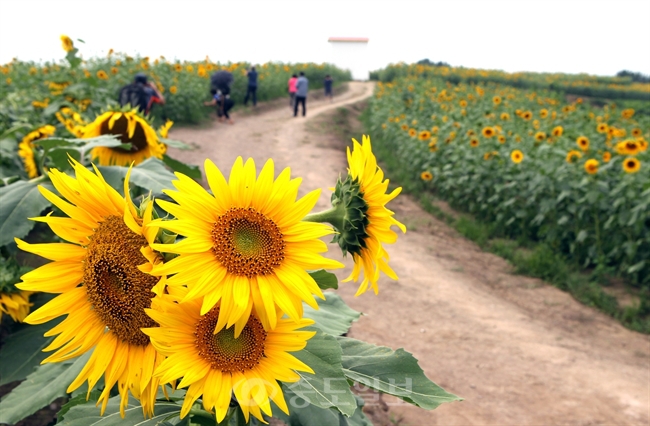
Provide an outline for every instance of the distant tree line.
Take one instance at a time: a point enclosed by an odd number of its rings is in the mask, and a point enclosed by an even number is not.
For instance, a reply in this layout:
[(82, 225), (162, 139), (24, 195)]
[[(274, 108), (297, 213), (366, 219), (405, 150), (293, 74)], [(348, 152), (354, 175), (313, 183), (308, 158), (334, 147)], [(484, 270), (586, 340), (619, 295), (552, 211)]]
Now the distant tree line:
[(628, 71), (629, 70), (621, 70), (623, 71), (619, 71), (616, 75), (618, 77), (626, 77), (631, 78), (633, 82), (646, 83), (650, 83), (650, 76), (641, 73)]

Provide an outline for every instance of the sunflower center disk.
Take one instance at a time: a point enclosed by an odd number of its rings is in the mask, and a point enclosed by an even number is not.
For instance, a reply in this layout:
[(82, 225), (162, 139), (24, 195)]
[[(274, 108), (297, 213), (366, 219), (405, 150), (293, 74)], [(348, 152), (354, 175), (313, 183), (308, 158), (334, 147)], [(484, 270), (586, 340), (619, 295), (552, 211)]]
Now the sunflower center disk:
[(122, 218), (117, 216), (109, 216), (100, 224), (88, 246), (84, 267), (84, 282), (90, 303), (97, 314), (108, 328), (120, 339), (130, 344), (142, 346), (149, 344), (149, 337), (139, 330), (144, 327), (153, 327), (157, 324), (145, 314), (144, 309), (151, 307), (152, 289), (159, 279), (142, 272), (136, 267), (148, 261), (141, 253), (140, 248), (147, 245), (145, 238), (131, 231), (124, 223)]
[(261, 322), (251, 315), (238, 338), (234, 338), (234, 326), (214, 334), (220, 308), (214, 308), (198, 321), (195, 333), (196, 338), (195, 343), (200, 356), (209, 362), (212, 368), (227, 373), (238, 371), (242, 372), (250, 370), (258, 365), (264, 354), (264, 345), (267, 335)]
[(285, 243), (279, 228), (274, 222), (252, 208), (232, 208), (218, 218), (212, 230), (212, 236), (214, 244), (212, 250), (218, 261), (227, 269), (229, 273), (250, 278), (255, 276), (271, 274), (276, 267), (280, 266), (284, 259)]
[(147, 147), (148, 145), (144, 129), (140, 123), (136, 122), (134, 133), (132, 137), (128, 137), (128, 119), (123, 115), (114, 122), (112, 129), (109, 129), (109, 119), (108, 119), (101, 123), (100, 131), (102, 135), (111, 134), (117, 136), (122, 143), (130, 143), (132, 146), (130, 150), (123, 149), (123, 148), (116, 147), (110, 148), (116, 151), (128, 153), (137, 152)]

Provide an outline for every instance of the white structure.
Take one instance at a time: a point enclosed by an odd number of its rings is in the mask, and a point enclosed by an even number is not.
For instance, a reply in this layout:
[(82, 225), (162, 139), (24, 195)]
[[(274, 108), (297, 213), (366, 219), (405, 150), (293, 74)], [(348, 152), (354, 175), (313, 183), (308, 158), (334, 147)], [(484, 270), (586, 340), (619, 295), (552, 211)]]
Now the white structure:
[(330, 62), (341, 68), (351, 70), (353, 80), (368, 80), (370, 70), (368, 65), (367, 48), (369, 39), (356, 37), (330, 37), (328, 41), (332, 47), (331, 59)]

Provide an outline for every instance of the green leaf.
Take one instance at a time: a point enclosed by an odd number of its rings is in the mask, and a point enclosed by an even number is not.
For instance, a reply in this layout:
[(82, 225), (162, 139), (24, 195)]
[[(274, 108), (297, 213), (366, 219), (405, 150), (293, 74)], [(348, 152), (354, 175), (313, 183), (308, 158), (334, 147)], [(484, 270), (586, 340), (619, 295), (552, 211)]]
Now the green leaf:
[(326, 300), (318, 300), (319, 309), (315, 310), (309, 306), (304, 306), (304, 317), (312, 319), (316, 322), (313, 326), (317, 327), (325, 333), (335, 336), (339, 336), (347, 333), (353, 322), (357, 320), (361, 314), (347, 306), (340, 296), (332, 292), (324, 292)]
[(24, 379), (50, 354), (41, 351), (51, 342), (54, 337), (44, 337), (43, 334), (55, 326), (61, 320), (56, 320), (48, 323), (31, 326), (25, 326), (18, 331), (9, 335), (4, 342), (0, 351), (0, 385)]
[(288, 426), (372, 426), (372, 424), (362, 411), (363, 404), (363, 400), (359, 397), (355, 395), (357, 406), (354, 413), (351, 417), (346, 417), (342, 414), (333, 408), (323, 409), (309, 403), (289, 390), (285, 390), (284, 395), (286, 401), (289, 408), (289, 415), (287, 415), (274, 405), (272, 406), (273, 417), (282, 421)]
[(21, 180), (0, 188), (0, 247), (13, 241), (14, 237), (21, 238), (28, 234), (36, 222), (28, 220), (28, 218), (37, 216), (45, 209), (51, 205), (50, 202), (41, 195), (37, 188), (39, 184), (53, 191), (52, 185), (43, 181), (27, 181)]
[(356, 408), (356, 403), (346, 378), (342, 371), (340, 347), (335, 338), (317, 330), (317, 334), (307, 341), (307, 348), (292, 354), (311, 368), (315, 374), (303, 372), (296, 372), (301, 378), (298, 382), (287, 385), (291, 391), (309, 403), (321, 408), (327, 408), (334, 407), (347, 416), (351, 416)]
[(202, 174), (200, 169), (198, 166), (186, 164), (172, 158), (165, 154), (163, 157), (163, 162), (173, 170), (184, 174), (195, 180), (202, 180)]
[(192, 146), (181, 141), (173, 140), (172, 139), (160, 138), (159, 140), (166, 145), (173, 148), (183, 150), (192, 150), (193, 148)]
[(462, 400), (460, 398), (447, 392), (427, 378), (414, 357), (409, 353), (401, 349), (395, 351), (386, 347), (377, 346), (351, 338), (337, 337), (342, 349), (342, 360), (343, 370), (347, 378), (381, 392), (393, 395), (407, 402), (426, 409), (433, 410), (443, 403)]
[(57, 419), (59, 422), (63, 420), (67, 412), (73, 407), (79, 405), (85, 404), (89, 401), (97, 401), (102, 393), (97, 390), (91, 392), (88, 397), (87, 392), (80, 393), (73, 397), (65, 404), (60, 409), (57, 414)]
[(104, 135), (96, 137), (83, 139), (75, 138), (64, 138), (56, 137), (38, 140), (34, 141), (33, 143), (42, 147), (47, 150), (55, 148), (66, 147), (75, 147), (75, 148), (86, 152), (95, 147), (106, 147), (121, 148), (127, 150), (131, 149), (132, 144), (128, 143), (124, 144), (116, 135)]
[(90, 351), (75, 360), (58, 363), (50, 363), (39, 366), (27, 379), (9, 393), (0, 403), (0, 423), (13, 424), (35, 412), (58, 398), (66, 395), (66, 389), (80, 372), (90, 356)]
[[(166, 169), (163, 162), (153, 156), (132, 169), (130, 178), (130, 182), (138, 186), (147, 190), (151, 190), (155, 193), (161, 193), (163, 189), (172, 188), (171, 181), (177, 179), (172, 173)], [(122, 182), (128, 170), (128, 167), (116, 166), (102, 166), (98, 168), (108, 183), (117, 188), (121, 188), (121, 184), (115, 184), (118, 182)]]
[(318, 285), (322, 290), (329, 289), (338, 289), (338, 280), (335, 274), (328, 272), (323, 269), (315, 271), (309, 272), (309, 275), (315, 280)]
[(167, 421), (173, 424), (178, 424), (174, 420), (180, 415), (181, 405), (168, 401), (157, 401), (155, 405), (154, 413), (153, 417), (145, 419), (140, 402), (130, 395), (124, 418), (121, 417), (119, 408), (121, 397), (118, 395), (109, 399), (106, 410), (103, 416), (100, 416), (100, 409), (93, 400), (84, 404), (76, 405), (68, 411), (63, 421), (56, 424), (63, 426), (151, 426), (157, 426)]

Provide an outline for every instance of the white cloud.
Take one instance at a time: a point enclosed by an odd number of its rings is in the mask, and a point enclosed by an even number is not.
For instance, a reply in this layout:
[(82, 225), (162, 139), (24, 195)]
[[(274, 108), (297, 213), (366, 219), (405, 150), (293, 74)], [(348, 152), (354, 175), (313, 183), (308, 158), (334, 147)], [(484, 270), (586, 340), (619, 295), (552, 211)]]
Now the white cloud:
[(192, 60), (202, 59), (207, 55), (217, 61), (325, 61), (329, 59), (328, 36), (361, 36), (370, 38), (367, 61), (372, 69), (400, 60), (411, 62), (426, 58), (445, 61), (453, 65), (515, 71), (567, 72), (611, 75), (624, 68), (650, 74), (650, 28), (646, 21), (650, 13), (650, 1), (507, 0), (415, 1), (404, 0), (380, 1), (329, 0), (279, 1), (115, 0), (111, 1), (45, 0), (1, 0), (0, 5), (0, 63), (8, 62), (13, 56), (25, 60), (49, 60), (63, 57), (58, 36), (64, 34), (87, 41), (80, 47), (85, 57), (103, 54), (110, 48), (129, 53)]

